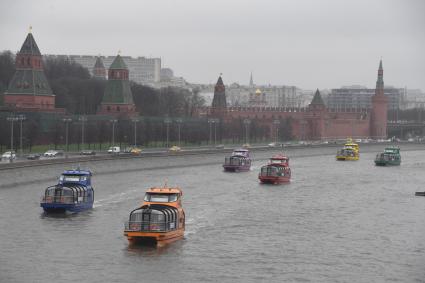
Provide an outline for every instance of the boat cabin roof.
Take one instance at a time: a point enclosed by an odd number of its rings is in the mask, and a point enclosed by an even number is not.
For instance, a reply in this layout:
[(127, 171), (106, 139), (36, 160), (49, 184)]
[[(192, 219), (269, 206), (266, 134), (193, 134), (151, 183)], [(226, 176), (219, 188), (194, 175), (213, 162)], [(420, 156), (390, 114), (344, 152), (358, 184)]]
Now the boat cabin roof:
[(278, 154), (273, 156), (269, 159), (272, 160), (280, 160), (284, 161), (285, 160), (289, 160), (289, 158), (281, 154)]
[(232, 156), (239, 156), (248, 157), (249, 155), (249, 150), (245, 149), (236, 149), (232, 152)]
[(384, 153), (399, 153), (400, 149), (401, 148), (395, 147), (387, 147), (389, 148), (385, 148)]
[(164, 194), (182, 194), (182, 190), (180, 188), (176, 187), (173, 188), (169, 187), (152, 187), (145, 192), (147, 193)]
[(73, 175), (86, 176), (90, 176), (93, 174), (88, 170), (82, 170), (77, 169), (73, 170), (66, 170), (61, 174), (64, 175)]

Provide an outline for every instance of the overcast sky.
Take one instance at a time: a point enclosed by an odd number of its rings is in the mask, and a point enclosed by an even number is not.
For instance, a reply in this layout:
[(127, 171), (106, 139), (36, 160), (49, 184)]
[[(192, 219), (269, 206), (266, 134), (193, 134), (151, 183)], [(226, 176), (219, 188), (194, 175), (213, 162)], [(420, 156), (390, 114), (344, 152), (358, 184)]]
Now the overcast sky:
[(155, 57), (161, 57), (163, 67), (171, 67), (177, 76), (182, 76), (191, 83), (214, 83), (221, 72), (226, 85), (235, 82), (248, 85), (251, 70), (256, 84), (294, 85), (306, 89), (336, 88), (345, 85), (359, 84), (374, 88), (379, 59), (383, 58), (385, 84), (398, 87), (419, 88), (425, 91), (425, 1), (421, 0), (285, 0), (154, 0), (150, 1), (136, 0), (27, 0), (0, 0), (0, 50), (19, 50), (28, 31), (28, 26), (33, 25), (33, 34), (43, 54), (62, 54), (115, 55), (121, 49), (121, 55)]

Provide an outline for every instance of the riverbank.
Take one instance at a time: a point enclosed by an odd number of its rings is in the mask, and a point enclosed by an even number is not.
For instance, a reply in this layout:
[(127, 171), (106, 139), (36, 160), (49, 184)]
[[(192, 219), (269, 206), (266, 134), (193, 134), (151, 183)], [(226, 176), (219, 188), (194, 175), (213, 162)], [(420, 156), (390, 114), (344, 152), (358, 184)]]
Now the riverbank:
[[(124, 155), (87, 156), (71, 158), (52, 159), (32, 161), (27, 161), (5, 164), (1, 164), (0, 169), (0, 188), (11, 187), (15, 186), (19, 184), (50, 180), (54, 183), (63, 170), (78, 167), (90, 169), (95, 175), (104, 174), (115, 174), (123, 172), (154, 171), (160, 171), (165, 169), (178, 168), (186, 168), (216, 164), (220, 167), (225, 155), (229, 154), (233, 149), (229, 148), (223, 149), (213, 149), (191, 150), (183, 151), (175, 153), (163, 152), (146, 152), (140, 156)], [(342, 145), (312, 145), (308, 146), (293, 146), (283, 148), (284, 153), (291, 158), (301, 158), (325, 155), (334, 156), (337, 149)], [(282, 152), (282, 148), (270, 147), (255, 147), (251, 149), (255, 165), (264, 163), (271, 155)], [(380, 152), (388, 144), (364, 144), (360, 146), (361, 153), (374, 152)], [(425, 144), (405, 143), (407, 144), (399, 144), (402, 156), (404, 151), (419, 150), (425, 150)], [(334, 157), (329, 159), (334, 161)]]

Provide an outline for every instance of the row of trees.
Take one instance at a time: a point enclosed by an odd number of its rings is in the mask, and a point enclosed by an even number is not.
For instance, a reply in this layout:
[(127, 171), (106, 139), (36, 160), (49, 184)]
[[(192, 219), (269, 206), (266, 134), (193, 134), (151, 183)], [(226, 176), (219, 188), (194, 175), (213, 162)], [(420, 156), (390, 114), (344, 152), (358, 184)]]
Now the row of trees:
[[(56, 107), (61, 108), (65, 108), (68, 113), (73, 114), (96, 114), (98, 108), (101, 102), (107, 81), (92, 78), (88, 70), (75, 62), (63, 57), (57, 58), (47, 58), (44, 62), (44, 70), (53, 92), (56, 96)], [(186, 89), (171, 87), (159, 89), (155, 89), (132, 82), (131, 87), (135, 104), (138, 112), (145, 116), (162, 116), (191, 117), (195, 114), (195, 110), (204, 105), (205, 101), (199, 94), (197, 90), (190, 91)], [(13, 76), (15, 69), (13, 54), (9, 51), (5, 51), (0, 54), (0, 95), (4, 92)]]
[[(178, 144), (183, 145), (199, 145), (227, 143), (241, 144), (247, 142), (245, 138), (248, 134), (248, 142), (254, 143), (259, 142), (269, 142), (275, 138), (276, 128), (271, 129), (260, 121), (253, 119), (249, 125), (244, 124), (243, 119), (235, 119), (227, 123), (219, 121), (215, 124), (209, 123), (207, 119), (193, 119), (146, 117), (141, 118), (136, 122), (129, 120), (99, 120), (97, 116), (85, 116), (89, 118), (84, 123), (84, 139), (85, 147), (98, 150), (103, 150), (112, 145), (112, 139), (116, 145), (124, 146), (136, 144), (139, 146), (164, 147)], [(25, 150), (30, 151), (36, 141), (46, 144), (50, 144), (55, 148), (65, 149), (66, 133), (66, 124), (61, 117), (36, 117), (22, 121), (22, 127), (23, 146)], [(78, 116), (74, 116), (68, 124), (68, 143), (74, 145), (70, 150), (81, 150), (83, 126)], [(0, 152), (10, 147), (12, 124), (5, 117), (0, 117)], [(292, 140), (291, 119), (283, 119), (278, 126), (279, 141)], [(20, 136), (20, 123), (15, 121), (13, 131), (14, 149), (19, 148)], [(167, 145), (167, 131), (169, 143)]]

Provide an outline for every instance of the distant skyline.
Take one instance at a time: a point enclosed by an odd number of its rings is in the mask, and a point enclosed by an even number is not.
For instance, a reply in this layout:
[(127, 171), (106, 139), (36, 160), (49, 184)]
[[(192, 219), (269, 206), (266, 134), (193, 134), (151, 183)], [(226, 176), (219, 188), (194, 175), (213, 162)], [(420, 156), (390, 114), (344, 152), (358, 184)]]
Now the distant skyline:
[(336, 88), (347, 85), (364, 85), (374, 89), (379, 61), (382, 57), (383, 61), (385, 85), (392, 86), (425, 89), (425, 1), (419, 0), (345, 0), (298, 0), (286, 1), (264, 0), (224, 0), (208, 1), (190, 0), (124, 1), (90, 0), (37, 0), (0, 1), (0, 9), (3, 13), (0, 19), (1, 50), (17, 51), (21, 47), (30, 26), (42, 54), (115, 55), (120, 49), (123, 56), (161, 57), (162, 66), (172, 68), (176, 76), (182, 76), (190, 83), (215, 83), (221, 72), (225, 84), (237, 83), (247, 85), (252, 71), (255, 84), (293, 85), (305, 89)]

